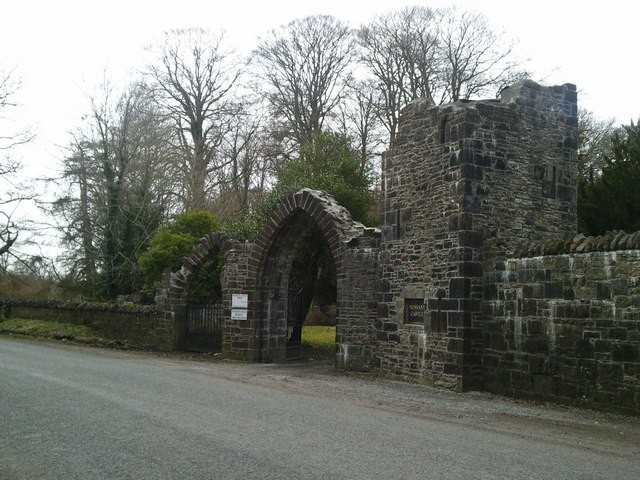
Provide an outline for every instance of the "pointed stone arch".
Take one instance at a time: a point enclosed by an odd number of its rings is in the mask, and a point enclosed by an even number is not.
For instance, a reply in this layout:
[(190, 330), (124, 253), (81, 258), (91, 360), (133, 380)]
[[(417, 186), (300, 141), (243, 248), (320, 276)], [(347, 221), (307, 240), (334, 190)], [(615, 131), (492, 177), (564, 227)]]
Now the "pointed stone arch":
[[(189, 256), (183, 259), (181, 268), (175, 272), (166, 272), (165, 277), (158, 289), (156, 297), (156, 303), (162, 314), (161, 326), (168, 330), (172, 339), (172, 349), (183, 349), (185, 340), (187, 298), (193, 281), (204, 264), (209, 260), (220, 253), (225, 254), (225, 262), (232, 266), (231, 270), (237, 272), (238, 264), (237, 257), (246, 254), (246, 245), (227, 236), (220, 232), (213, 232), (203, 238), (193, 247)], [(230, 288), (233, 284), (224, 270), (221, 276), (223, 316), (227, 316), (230, 309)], [(223, 351), (226, 335), (225, 328), (223, 328)]]
[[(225, 253), (225, 268), (221, 277), (223, 293), (223, 336), (222, 353), (227, 357), (250, 361), (282, 361), (285, 357), (287, 283), (292, 256), (295, 252), (301, 236), (306, 230), (317, 226), (328, 243), (336, 267), (337, 305), (336, 366), (351, 369), (368, 369), (372, 364), (375, 350), (380, 232), (353, 220), (347, 210), (338, 204), (332, 196), (322, 191), (304, 189), (285, 198), (272, 214), (254, 242), (239, 242), (219, 233), (211, 233), (195, 246), (179, 271), (167, 275), (157, 294), (156, 301), (162, 316), (160, 322), (174, 342), (170, 347), (180, 349), (184, 334), (186, 299), (191, 283), (206, 260), (219, 252)], [(231, 300), (236, 294), (245, 298), (246, 307), (235, 308)]]
[(258, 361), (283, 361), (285, 357), (286, 325), (288, 298), (288, 278), (292, 260), (301, 238), (310, 228), (317, 226), (328, 243), (335, 265), (337, 289), (337, 330), (336, 341), (338, 345), (336, 356), (337, 365), (352, 368), (357, 364), (368, 364), (373, 356), (377, 262), (377, 249), (373, 249), (379, 242), (380, 232), (353, 220), (349, 212), (335, 201), (333, 196), (323, 191), (304, 189), (294, 194), (287, 196), (275, 210), (264, 227), (260, 231), (252, 247), (249, 262), (249, 269), (255, 289), (255, 301), (254, 321), (257, 343), (255, 347)]
[[(260, 231), (254, 243), (250, 264), (259, 275), (263, 262), (270, 249), (274, 247), (274, 243), (281, 240), (284, 229), (295, 227), (296, 223), (293, 218), (302, 214), (308, 216), (322, 231), (337, 262), (341, 260), (345, 244), (351, 240), (360, 237), (366, 229), (362, 223), (353, 220), (348, 210), (336, 202), (335, 198), (327, 192), (309, 189), (303, 189), (295, 194), (287, 196), (274, 211), (266, 224)], [(341, 265), (337, 264), (337, 269)]]

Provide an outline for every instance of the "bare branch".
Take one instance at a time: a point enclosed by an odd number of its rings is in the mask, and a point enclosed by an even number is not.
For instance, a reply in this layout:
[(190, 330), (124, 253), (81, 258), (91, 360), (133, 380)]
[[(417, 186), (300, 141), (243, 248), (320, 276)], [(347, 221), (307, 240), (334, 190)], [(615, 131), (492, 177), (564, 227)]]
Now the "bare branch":
[(439, 53), (443, 63), (443, 79), (446, 86), (443, 93), (443, 101), (455, 101), (494, 94), (505, 85), (505, 79), (511, 77), (519, 68), (519, 62), (513, 58), (514, 41), (505, 41), (504, 32), (500, 34), (492, 30), (486, 17), (481, 14), (452, 8), (443, 12), (442, 20), (438, 35), (438, 43)]
[(358, 36), (362, 51), (362, 62), (377, 82), (382, 95), (379, 111), (379, 116), (389, 133), (390, 141), (395, 137), (401, 108), (414, 99), (423, 98), (438, 104), (496, 93), (512, 78), (525, 75), (519, 68), (519, 63), (513, 59), (513, 42), (503, 42), (504, 34), (498, 34), (491, 29), (486, 18), (479, 14), (459, 11), (454, 8), (446, 10), (434, 10), (424, 7), (409, 7), (402, 10), (377, 17), (373, 22), (360, 28)]
[(351, 31), (344, 23), (330, 16), (317, 15), (296, 20), (269, 35), (253, 53), (260, 69), (259, 77), (269, 86), (268, 99), (276, 115), (286, 118), (291, 136), (298, 145), (303, 144), (315, 133), (320, 132), (327, 117), (333, 112), (344, 97), (350, 75), (351, 63), (353, 56), (353, 40)]
[[(19, 131), (17, 132), (0, 132), (0, 151), (7, 152), (7, 156), (0, 158), (0, 199), (0, 205), (3, 209), (0, 213), (0, 257), (10, 254), (24, 225), (12, 219), (14, 211), (22, 201), (33, 199), (34, 195), (21, 185), (15, 184), (15, 174), (19, 172), (21, 166), (20, 162), (11, 156), (17, 147), (32, 141), (33, 135), (28, 131)], [(0, 115), (4, 115), (7, 109), (18, 106), (12, 99), (20, 87), (20, 82), (16, 80), (12, 72), (0, 72)]]
[(359, 42), (362, 48), (362, 61), (376, 81), (382, 94), (381, 103), (378, 109), (380, 119), (388, 130), (391, 142), (395, 136), (401, 108), (414, 99), (422, 97), (427, 98), (433, 102), (436, 90), (439, 86), (439, 62), (436, 55), (437, 27), (438, 16), (434, 10), (424, 7), (408, 7), (400, 11), (377, 17), (373, 22), (360, 28), (358, 34)]
[(207, 193), (217, 181), (213, 179), (225, 165), (218, 155), (223, 136), (227, 130), (230, 111), (228, 99), (237, 82), (240, 72), (231, 54), (225, 50), (222, 44), (223, 36), (202, 29), (173, 30), (165, 34), (164, 43), (156, 48), (156, 63), (149, 65), (147, 71), (156, 100), (174, 121), (177, 142), (182, 152), (182, 177), (185, 181), (185, 208), (190, 209), (205, 209)]

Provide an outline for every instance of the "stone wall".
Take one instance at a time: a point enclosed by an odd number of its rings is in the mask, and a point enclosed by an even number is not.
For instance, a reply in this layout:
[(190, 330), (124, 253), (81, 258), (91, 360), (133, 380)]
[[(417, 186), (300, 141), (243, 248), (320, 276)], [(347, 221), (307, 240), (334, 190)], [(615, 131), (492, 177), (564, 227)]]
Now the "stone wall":
[[(413, 379), (460, 390), (482, 387), (482, 337), (483, 321), (481, 307), (484, 273), (492, 268), (495, 259), (507, 257), (522, 241), (543, 240), (576, 233), (576, 140), (577, 110), (575, 86), (543, 87), (526, 80), (504, 91), (500, 100), (464, 101), (438, 107), (421, 100), (412, 103), (403, 112), (397, 137), (383, 163), (383, 191), (384, 195), (381, 264), (382, 287), (378, 320), (380, 369), (384, 374)], [(405, 322), (407, 308), (424, 308), (424, 323)]]
[(487, 275), (484, 308), (485, 319), (484, 344), (485, 389), (497, 393), (615, 409), (640, 414), (640, 250), (621, 251), (580, 253), (517, 259), (497, 262), (493, 273)]
[(370, 370), (375, 363), (375, 358), (377, 335), (375, 327), (378, 306), (376, 297), (380, 287), (380, 281), (378, 273), (379, 259), (380, 232), (373, 229), (366, 229), (360, 237), (350, 239), (345, 245), (343, 261), (344, 267), (342, 274), (338, 279), (337, 291), (336, 338), (337, 349), (336, 356), (336, 367), (352, 370)]
[[(224, 317), (222, 352), (225, 357), (248, 361), (257, 361), (257, 342), (255, 332), (255, 326), (251, 315), (255, 310), (255, 280), (250, 274), (249, 266), (250, 254), (253, 245), (249, 242), (243, 243), (237, 242), (225, 252), (225, 266), (221, 275), (221, 283), (223, 298), (223, 319)], [(248, 296), (249, 307), (247, 320), (241, 319), (234, 320), (231, 316), (232, 298), (233, 294), (243, 294)]]
[(161, 326), (157, 309), (153, 306), (121, 305), (93, 303), (82, 303), (50, 301), (16, 300), (6, 300), (4, 315), (8, 318), (18, 318), (48, 320), (90, 326), (112, 339), (128, 342), (135, 345), (171, 348), (171, 334)]

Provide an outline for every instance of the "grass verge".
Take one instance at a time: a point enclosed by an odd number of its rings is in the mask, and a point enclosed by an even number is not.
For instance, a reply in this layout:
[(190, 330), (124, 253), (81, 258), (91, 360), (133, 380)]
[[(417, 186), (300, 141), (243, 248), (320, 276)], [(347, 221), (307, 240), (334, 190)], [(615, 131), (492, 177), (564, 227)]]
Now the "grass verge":
[(89, 326), (51, 321), (15, 318), (6, 320), (0, 322), (0, 333), (7, 334), (14, 334), (40, 338), (47, 338), (59, 340), (66, 340), (75, 341), (79, 343), (89, 343), (93, 344), (102, 343), (108, 343), (108, 341), (100, 336), (99, 332)]
[[(115, 347), (119, 348), (126, 347), (126, 342), (120, 342), (104, 337), (96, 330), (88, 326), (52, 321), (16, 318), (0, 321), (0, 334), (7, 335), (16, 335), (33, 338), (45, 339), (62, 340), (82, 344), (106, 347)], [(302, 330), (302, 340), (301, 351), (302, 357), (308, 360), (331, 360), (335, 358), (335, 326), (304, 326)]]

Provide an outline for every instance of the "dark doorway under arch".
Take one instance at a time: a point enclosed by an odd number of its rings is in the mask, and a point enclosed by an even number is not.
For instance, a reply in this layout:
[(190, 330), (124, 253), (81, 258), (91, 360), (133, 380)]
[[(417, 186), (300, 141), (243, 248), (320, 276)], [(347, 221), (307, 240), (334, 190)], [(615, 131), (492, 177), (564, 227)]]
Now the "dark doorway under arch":
[(260, 360), (278, 362), (298, 358), (301, 333), (304, 320), (311, 304), (318, 291), (319, 281), (318, 274), (324, 265), (330, 269), (328, 277), (335, 296), (337, 281), (335, 255), (326, 236), (315, 220), (307, 213), (300, 209), (293, 213), (281, 224), (265, 257), (259, 277), (259, 288), (261, 300), (261, 307), (259, 321), (259, 339), (261, 356)]
[(308, 315), (312, 306), (325, 308), (336, 305), (336, 274), (335, 263), (328, 243), (322, 231), (318, 226), (314, 225), (304, 233), (293, 255), (288, 278), (287, 330), (286, 351), (287, 361), (301, 358), (302, 333)]

